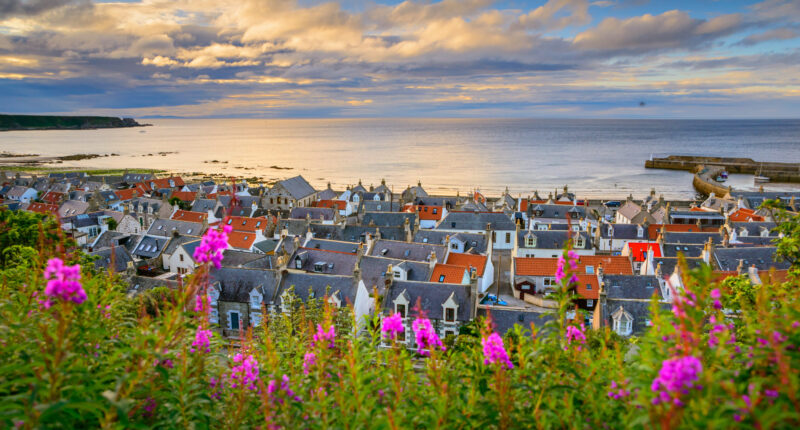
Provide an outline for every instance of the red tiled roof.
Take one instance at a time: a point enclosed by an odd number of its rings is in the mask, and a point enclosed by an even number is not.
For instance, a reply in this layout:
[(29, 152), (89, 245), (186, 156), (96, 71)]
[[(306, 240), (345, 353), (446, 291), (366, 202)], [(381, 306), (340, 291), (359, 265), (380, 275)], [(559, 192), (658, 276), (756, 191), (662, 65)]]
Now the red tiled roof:
[(195, 212), (183, 210), (178, 210), (172, 215), (171, 220), (177, 220), (188, 221), (201, 223), (207, 219), (208, 214), (201, 212)]
[(711, 227), (709, 226), (699, 227), (695, 224), (652, 224), (648, 226), (648, 239), (656, 241), (663, 225), (667, 232), (715, 232), (719, 230), (719, 227)]
[(645, 261), (648, 249), (652, 247), (654, 257), (662, 257), (661, 247), (657, 243), (641, 242), (629, 242), (627, 243), (630, 253), (630, 255), (634, 261), (641, 262)]
[(451, 252), (448, 257), (446, 263), (450, 265), (460, 266), (469, 269), (473, 267), (477, 269), (477, 276), (483, 276), (487, 261), (487, 257), (483, 255), (479, 255), (462, 253), (455, 253)]
[(327, 208), (335, 208), (339, 210), (345, 210), (347, 202), (343, 200), (320, 200), (312, 203), (312, 207)]
[(27, 211), (44, 214), (56, 214), (58, 210), (58, 206), (53, 204), (41, 203), (34, 202), (29, 204)]
[(173, 191), (170, 197), (170, 199), (171, 199), (176, 197), (182, 201), (187, 202), (192, 202), (196, 199), (197, 193), (198, 192), (196, 192), (195, 192)]
[(754, 210), (744, 208), (740, 208), (735, 212), (730, 215), (730, 221), (735, 222), (761, 222), (765, 221), (764, 216), (756, 215)]
[(420, 220), (432, 220), (437, 221), (442, 219), (443, 211), (443, 206), (417, 205), (407, 205), (404, 209), (405, 212), (416, 212)]
[(255, 232), (258, 230), (263, 231), (268, 226), (268, 220), (261, 217), (255, 218), (235, 216), (231, 216), (226, 218), (225, 224), (231, 225), (233, 231), (250, 232)]
[(119, 199), (119, 200), (123, 201), (130, 200), (139, 196), (140, 194), (140, 189), (136, 188), (131, 188), (127, 189), (121, 190), (116, 190), (115, 193)]
[(466, 269), (462, 266), (458, 266), (445, 264), (436, 264), (433, 270), (430, 278), (430, 282), (438, 282), (454, 284), (461, 284), (463, 280)]
[[(155, 182), (156, 188), (161, 189), (166, 188), (181, 187), (185, 186), (185, 183), (181, 177), (176, 176), (172, 177), (165, 178), (155, 179), (147, 181), (148, 185)], [(174, 183), (174, 187), (170, 185), (170, 179)]]
[(228, 242), (230, 246), (234, 248), (245, 249), (250, 249), (252, 246), (256, 238), (256, 234), (253, 232), (249, 232), (233, 231), (228, 234)]
[(63, 193), (58, 192), (50, 191), (43, 196), (42, 199), (45, 203), (56, 204), (58, 203), (64, 198), (65, 194)]
[[(595, 271), (602, 264), (603, 270), (605, 274), (622, 275), (632, 275), (633, 271), (632, 267), (627, 257), (623, 256), (580, 256), (578, 263), (577, 273), (585, 274), (586, 266), (593, 266)], [(523, 276), (554, 276), (558, 266), (558, 258), (553, 258), (518, 257), (514, 259), (515, 263), (515, 274)]]
[(591, 299), (596, 300), (599, 296), (599, 285), (597, 275), (593, 275), (579, 274), (578, 277), (578, 281), (576, 291), (579, 296), (584, 299)]

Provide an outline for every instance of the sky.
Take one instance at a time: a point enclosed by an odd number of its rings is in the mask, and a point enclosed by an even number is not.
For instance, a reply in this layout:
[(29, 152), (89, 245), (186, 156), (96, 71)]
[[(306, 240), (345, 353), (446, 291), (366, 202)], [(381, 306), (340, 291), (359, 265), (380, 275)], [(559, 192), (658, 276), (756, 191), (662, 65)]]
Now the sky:
[(0, 112), (110, 115), (138, 117), (337, 118), (383, 117), (594, 118), (800, 118), (800, 0), (649, 0), (409, 0), (405, 1), (343, 0), (324, 2), (308, 0), (155, 0), (108, 2), (85, 0), (0, 0)]

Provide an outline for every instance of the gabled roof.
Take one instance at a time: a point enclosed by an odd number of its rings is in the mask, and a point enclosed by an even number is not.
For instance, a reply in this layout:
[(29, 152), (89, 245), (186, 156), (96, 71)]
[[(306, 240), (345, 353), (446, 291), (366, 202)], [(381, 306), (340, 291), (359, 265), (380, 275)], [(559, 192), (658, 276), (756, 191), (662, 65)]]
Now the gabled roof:
[(422, 243), (445, 244), (446, 237), (450, 237), (451, 240), (457, 240), (465, 244), (465, 251), (473, 250), (478, 253), (486, 254), (488, 246), (487, 236), (483, 233), (473, 233), (455, 232), (439, 230), (418, 230), (413, 239), (413, 242)]
[(476, 270), (476, 274), (478, 277), (482, 277), (487, 263), (487, 257), (483, 255), (460, 253), (451, 252), (448, 256), (446, 263), (449, 265), (461, 266), (468, 269), (475, 268)]
[(335, 212), (333, 208), (319, 207), (296, 207), (291, 209), (290, 216), (291, 219), (305, 219), (309, 218), (313, 220), (322, 220), (329, 221), (335, 219)]
[[(352, 275), (356, 264), (358, 260), (358, 256), (354, 254), (335, 251), (328, 251), (320, 249), (306, 248), (301, 247), (297, 249), (289, 262), (289, 268), (309, 272), (339, 275)], [(296, 267), (298, 262), (300, 262), (300, 268)]]
[(718, 232), (719, 227), (705, 226), (699, 227), (695, 224), (651, 224), (647, 226), (648, 232), (648, 238), (653, 241), (656, 240), (661, 231), (662, 225), (667, 232)]
[[(520, 248), (533, 249), (563, 249), (569, 239), (573, 239), (573, 245), (574, 249), (590, 249), (592, 248), (592, 237), (587, 233), (582, 231), (578, 232), (563, 230), (520, 230), (517, 234), (518, 243)], [(530, 236), (534, 236), (536, 240), (535, 246), (529, 247), (526, 239)], [(576, 243), (577, 235), (583, 238), (584, 245), (580, 248), (578, 248)]]
[[(590, 271), (596, 274), (598, 268), (602, 265), (604, 274), (621, 274), (632, 275), (633, 271), (632, 267), (627, 257), (621, 256), (595, 256), (579, 256), (576, 273), (581, 274), (586, 274)], [(558, 266), (558, 258), (553, 258), (518, 257), (514, 259), (515, 265), (515, 274), (521, 276), (554, 276)], [(587, 270), (587, 266), (591, 266), (591, 270)]]
[(148, 235), (165, 236), (171, 236), (176, 232), (180, 235), (200, 236), (204, 233), (204, 228), (202, 223), (175, 220), (161, 219), (155, 219), (148, 230)]
[(315, 189), (301, 176), (297, 176), (292, 178), (286, 179), (278, 182), (294, 199), (299, 200), (315, 193)]
[(235, 216), (226, 217), (224, 223), (232, 227), (233, 231), (250, 232), (254, 233), (257, 231), (264, 231), (268, 225), (268, 220), (265, 218), (255, 218)]
[(275, 303), (279, 305), (282, 299), (281, 297), (290, 287), (294, 287), (294, 293), (302, 302), (306, 302), (310, 297), (322, 299), (327, 295), (336, 295), (337, 299), (341, 301), (342, 306), (355, 303), (355, 299), (357, 287), (352, 276), (342, 276), (312, 273), (305, 273), (285, 272), (281, 280), (280, 288)]
[(429, 318), (443, 319), (444, 305), (451, 297), (458, 306), (455, 319), (462, 322), (469, 321), (473, 318), (472, 311), (472, 303), (470, 299), (470, 286), (462, 284), (451, 284), (394, 280), (389, 288), (383, 301), (383, 312), (389, 314), (394, 312), (394, 301), (401, 295), (405, 295), (409, 301), (408, 315), (414, 316), (418, 302), (421, 311)]
[(310, 238), (304, 245), (305, 248), (314, 249), (318, 249), (328, 251), (334, 251), (352, 254), (357, 254), (360, 248), (360, 244), (344, 241)]
[(435, 254), (438, 262), (443, 260), (447, 250), (445, 245), (428, 244), (388, 240), (381, 239), (374, 242), (370, 250), (369, 255), (417, 261), (429, 261), (431, 253)]
[(115, 192), (119, 200), (124, 201), (130, 200), (134, 198), (139, 197), (140, 193), (138, 188), (130, 188), (129, 189), (117, 190)]
[(553, 315), (549, 312), (538, 312), (522, 309), (504, 309), (500, 307), (487, 307), (479, 306), (477, 313), (478, 317), (491, 315), (491, 319), (494, 325), (494, 331), (502, 335), (513, 329), (514, 325), (518, 325), (525, 329), (530, 330), (530, 325), (533, 324), (537, 331), (543, 329), (547, 322), (554, 319)]
[(661, 257), (662, 255), (661, 248), (658, 243), (640, 242), (628, 242), (627, 245), (629, 249), (629, 254), (634, 261), (638, 262), (642, 262), (646, 260), (647, 253), (650, 248), (652, 248), (654, 257)]
[(170, 238), (164, 237), (146, 236), (148, 235), (142, 237), (139, 243), (134, 250), (133, 254), (139, 257), (146, 258), (152, 258), (160, 255), (169, 239)]
[(440, 206), (431, 206), (409, 205), (405, 210), (412, 213), (416, 212), (418, 215), (420, 220), (428, 220), (437, 221), (441, 219), (443, 215), (444, 207)]
[(429, 282), (459, 284), (461, 284), (464, 279), (465, 273), (467, 273), (467, 268), (463, 266), (444, 264), (439, 263), (434, 266)]
[(52, 204), (32, 202), (28, 206), (26, 210), (30, 212), (45, 214), (57, 214), (59, 206)]
[(430, 264), (425, 262), (408, 261), (391, 258), (365, 256), (361, 258), (360, 266), (362, 279), (368, 291), (371, 293), (374, 287), (378, 289), (379, 294), (383, 295), (385, 287), (384, 280), (388, 266), (401, 267), (405, 272), (408, 280), (413, 281), (428, 281), (430, 278)]
[(714, 248), (714, 258), (717, 264), (718, 269), (724, 271), (729, 271), (736, 270), (741, 262), (746, 269), (754, 265), (759, 271), (768, 270), (773, 267), (777, 270), (786, 270), (790, 268), (791, 264), (779, 257), (776, 262), (776, 247), (738, 247), (736, 248)]
[(201, 223), (207, 219), (208, 215), (206, 212), (195, 212), (183, 210), (178, 210), (172, 215), (171, 219), (173, 220), (188, 221), (192, 222)]
[(101, 270), (108, 270), (112, 265), (112, 253), (113, 255), (113, 271), (116, 273), (124, 272), (127, 268), (128, 262), (132, 262), (134, 260), (125, 247), (121, 246), (116, 246), (112, 248), (110, 247), (97, 250), (87, 253), (91, 256), (97, 256), (99, 258), (93, 262), (96, 269)]
[(212, 270), (210, 274), (210, 283), (220, 289), (219, 301), (246, 303), (250, 302), (250, 292), (255, 288), (262, 295), (264, 303), (271, 304), (278, 286), (277, 283), (277, 272), (273, 270), (253, 269), (223, 267), (219, 269)]
[(173, 191), (170, 196), (170, 199), (175, 198), (177, 198), (182, 201), (187, 202), (194, 202), (197, 196), (197, 192), (196, 192)]
[(57, 204), (64, 199), (66, 194), (61, 192), (49, 191), (43, 196), (42, 196), (41, 200), (46, 203), (53, 204)]
[(343, 200), (338, 200), (325, 199), (314, 202), (312, 205), (318, 208), (334, 208), (338, 210), (345, 210), (346, 208), (347, 202)]
[[(386, 227), (403, 227), (407, 220), (412, 227), (415, 224), (416, 214), (404, 212), (366, 212), (363, 216), (361, 224), (365, 226)], [(383, 202), (387, 204), (389, 202)]]
[(599, 285), (598, 278), (596, 274), (589, 275), (585, 274), (581, 274), (577, 275), (578, 279), (575, 289), (577, 294), (582, 298), (595, 300), (599, 298)]
[(236, 231), (231, 231), (228, 235), (228, 245), (234, 248), (249, 250), (251, 249), (257, 237), (256, 233), (252, 232)]
[(516, 224), (505, 214), (501, 212), (464, 212), (452, 211), (437, 225), (436, 229), (441, 230), (456, 230), (483, 231), (487, 229), (487, 223), (490, 229), (497, 231), (507, 231), (516, 229)]
[(603, 279), (608, 299), (629, 299), (648, 300), (655, 294), (660, 300), (661, 296), (661, 291), (659, 281), (655, 276), (607, 275)]

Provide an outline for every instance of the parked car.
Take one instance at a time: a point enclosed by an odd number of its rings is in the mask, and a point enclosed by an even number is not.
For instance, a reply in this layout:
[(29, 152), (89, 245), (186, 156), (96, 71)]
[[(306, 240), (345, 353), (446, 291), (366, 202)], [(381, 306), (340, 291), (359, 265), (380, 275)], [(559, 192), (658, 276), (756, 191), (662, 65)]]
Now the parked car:
[(498, 299), (497, 295), (492, 294), (488, 294), (483, 300), (482, 298), (481, 304), (495, 305), (506, 306), (507, 304), (508, 303), (501, 299)]

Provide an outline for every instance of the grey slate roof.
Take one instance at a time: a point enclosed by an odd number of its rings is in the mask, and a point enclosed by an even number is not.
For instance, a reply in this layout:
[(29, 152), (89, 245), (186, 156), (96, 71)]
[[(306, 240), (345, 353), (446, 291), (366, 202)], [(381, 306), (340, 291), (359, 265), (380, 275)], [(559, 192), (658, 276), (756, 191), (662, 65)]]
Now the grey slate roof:
[[(600, 227), (600, 236), (606, 239), (610, 238), (617, 239), (646, 239), (647, 233), (647, 228), (644, 227), (643, 237), (641, 238), (638, 235), (639, 226), (635, 224), (605, 224)], [(608, 234), (609, 226), (611, 227), (612, 233), (611, 235)]]
[(777, 236), (777, 233), (771, 231), (776, 228), (777, 224), (773, 222), (731, 222), (730, 226), (737, 231), (737, 234), (743, 229), (747, 230), (749, 236), (758, 236), (762, 233), (762, 229), (766, 229), (770, 236)]
[(379, 230), (382, 239), (401, 241), (406, 240), (406, 233), (404, 227), (373, 227), (358, 225), (346, 225), (342, 232), (342, 240), (357, 242), (364, 242), (367, 233), (371, 234), (375, 238)]
[(222, 267), (223, 268), (211, 270), (210, 277), (210, 284), (217, 286), (220, 290), (219, 301), (246, 303), (250, 301), (250, 292), (255, 288), (262, 294), (264, 303), (271, 304), (278, 286), (278, 273), (274, 270), (268, 270)]
[(178, 247), (186, 243), (200, 240), (200, 237), (196, 236), (178, 236), (176, 237), (172, 237), (165, 248), (163, 253), (170, 255), (176, 251)]
[(519, 325), (524, 329), (529, 332), (531, 323), (533, 323), (539, 334), (547, 322), (555, 319), (556, 316), (548, 312), (536, 312), (519, 309), (505, 309), (495, 306), (490, 309), (483, 307), (478, 308), (478, 317), (491, 317), (494, 327), (494, 331), (501, 335), (505, 335), (508, 331), (512, 330), (515, 325)]
[(305, 218), (301, 219), (279, 219), (278, 224), (277, 231), (288, 230), (287, 234), (292, 235), (304, 235), (308, 231), (309, 227), (307, 224), (307, 220)]
[(282, 277), (278, 295), (275, 301), (276, 305), (280, 305), (281, 297), (287, 289), (294, 286), (294, 293), (302, 302), (306, 302), (311, 297), (322, 299), (327, 294), (331, 296), (335, 295), (341, 301), (342, 305), (348, 304), (352, 305), (355, 301), (357, 287), (352, 276), (341, 276), (311, 273), (302, 273), (284, 272)]
[(659, 282), (657, 276), (621, 275), (604, 275), (603, 280), (608, 299), (637, 299), (648, 300), (655, 294), (660, 300), (661, 296), (661, 291)]
[(320, 191), (320, 192), (317, 196), (318, 201), (319, 200), (336, 200), (338, 196), (337, 193), (330, 188), (326, 188), (325, 190)]
[(408, 261), (399, 259), (368, 256), (363, 256), (360, 263), (361, 277), (367, 289), (371, 292), (373, 287), (377, 287), (380, 294), (384, 293), (385, 287), (384, 278), (387, 268), (390, 264), (394, 267), (399, 266), (403, 268), (407, 274), (408, 280), (413, 281), (427, 282), (430, 278), (430, 267), (429, 263), (425, 262)]
[(335, 219), (335, 210), (331, 208), (303, 207), (296, 207), (291, 209), (290, 216), (291, 219), (305, 219), (309, 218), (317, 221), (321, 220), (330, 221)]
[[(574, 232), (563, 230), (548, 230), (544, 231), (530, 230), (520, 230), (517, 234), (518, 248), (523, 249), (563, 249), (568, 239), (573, 238), (579, 235), (584, 238), (584, 246), (581, 248), (577, 248), (577, 243), (573, 242), (574, 249), (592, 249), (592, 238), (587, 232)], [(536, 247), (531, 247), (527, 246), (527, 236), (536, 236)]]
[(527, 210), (528, 217), (534, 217), (538, 219), (545, 218), (564, 220), (568, 214), (575, 214), (575, 216), (570, 216), (574, 219), (586, 218), (586, 211), (585, 206), (571, 205), (548, 204), (544, 203), (538, 204), (529, 204)]
[(780, 199), (784, 204), (789, 205), (794, 196), (795, 204), (800, 203), (800, 192), (762, 192), (754, 191), (756, 192), (740, 191), (731, 191), (732, 198), (737, 199), (741, 196), (746, 203), (748, 207), (755, 210), (762, 204), (764, 200), (771, 199)]
[(713, 244), (718, 244), (722, 242), (722, 236), (717, 232), (672, 232), (665, 232), (663, 239), (665, 243), (678, 244), (703, 244), (707, 243), (709, 238), (711, 238)]
[(405, 294), (409, 304), (408, 315), (412, 316), (419, 300), (420, 310), (429, 318), (443, 319), (443, 306), (452, 295), (457, 306), (456, 321), (466, 322), (474, 319), (471, 314), (472, 304), (470, 297), (470, 286), (466, 285), (394, 280), (388, 289), (383, 304), (383, 310), (386, 315), (394, 312), (394, 302), (401, 294)]
[(83, 214), (87, 211), (89, 207), (88, 203), (84, 201), (74, 200), (67, 200), (60, 206), (58, 210), (59, 216), (63, 218), (69, 216)]
[[(667, 276), (673, 273), (678, 264), (678, 258), (662, 257), (654, 257), (653, 260), (656, 267), (660, 262), (662, 275)], [(701, 267), (704, 263), (703, 259), (697, 258), (686, 258), (686, 263), (689, 269)]]
[(662, 248), (662, 257), (677, 257), (681, 254), (685, 257), (692, 258), (701, 257), (704, 247), (702, 244), (676, 244), (664, 243), (661, 248)]
[(371, 212), (390, 212), (392, 209), (397, 210), (399, 209), (399, 203), (394, 203), (385, 201), (363, 200), (359, 203), (358, 213)]
[(312, 186), (301, 176), (298, 176), (284, 180), (277, 182), (295, 199), (302, 199), (316, 192)]
[(198, 236), (203, 234), (203, 224), (194, 222), (166, 219), (155, 219), (151, 225), (147, 233), (149, 235), (161, 236), (168, 237), (172, 236), (175, 231), (180, 235), (191, 236)]
[(145, 198), (136, 198), (126, 203), (132, 206), (131, 212), (137, 213), (141, 213), (148, 212), (148, 209), (151, 208), (153, 213), (157, 213), (161, 207), (166, 203), (161, 200), (157, 199)]
[[(113, 269), (115, 273), (119, 273), (124, 272), (127, 268), (127, 263), (133, 261), (133, 258), (125, 247), (119, 246), (113, 247), (114, 261), (113, 260), (114, 265)], [(87, 253), (92, 256), (97, 256), (100, 258), (93, 262), (96, 269), (99, 270), (108, 270), (111, 265), (112, 248), (103, 248)]]
[(721, 214), (717, 212), (705, 211), (671, 211), (669, 216), (671, 221), (678, 220), (691, 220), (696, 219), (711, 220), (715, 220), (724, 221), (725, 217)]
[(489, 244), (486, 235), (482, 233), (474, 233), (452, 232), (436, 230), (419, 230), (413, 238), (413, 242), (439, 244), (445, 245), (445, 240), (449, 235), (451, 239), (455, 238), (465, 243), (466, 247), (465, 252), (474, 249), (476, 253), (484, 254), (487, 252)]
[(415, 205), (442, 206), (450, 210), (450, 208), (456, 207), (458, 203), (458, 197), (439, 197), (425, 196), (423, 197), (419, 197), (414, 200)]
[[(416, 213), (402, 212), (367, 212), (363, 214), (361, 224), (365, 226), (390, 227), (401, 227), (405, 225), (407, 219), (411, 227), (414, 226), (416, 218)], [(388, 201), (383, 203), (388, 205)]]
[(714, 259), (719, 269), (723, 271), (732, 271), (737, 270), (740, 261), (742, 261), (745, 269), (754, 266), (760, 271), (764, 270), (768, 270), (773, 267), (777, 270), (785, 270), (790, 267), (790, 263), (781, 259), (775, 262), (776, 252), (776, 247), (738, 247), (734, 248), (714, 248)]
[(210, 210), (214, 210), (218, 202), (214, 199), (196, 199), (191, 207), (191, 211), (196, 212), (202, 212), (206, 213)]
[(169, 238), (144, 235), (133, 252), (133, 255), (142, 258), (152, 258), (160, 255), (168, 242)]
[(352, 275), (358, 259), (357, 255), (331, 251), (326, 251), (317, 249), (299, 248), (294, 254), (289, 262), (289, 268), (311, 272), (338, 275)]
[(471, 212), (449, 212), (443, 220), (437, 225), (436, 229), (441, 230), (463, 230), (482, 231), (487, 229), (487, 223), (493, 231), (507, 231), (516, 229), (515, 223), (505, 214), (501, 212), (492, 212), (494, 213), (482, 212), (477, 213)]
[(368, 255), (417, 261), (429, 261), (431, 253), (435, 254), (438, 262), (443, 262), (447, 251), (447, 247), (443, 245), (411, 242), (394, 241), (381, 239), (374, 242)]
[(141, 235), (128, 234), (107, 230), (99, 235), (93, 244), (94, 249), (99, 249), (114, 246), (120, 246), (124, 247), (129, 251), (133, 251), (133, 250), (141, 238)]
[(355, 254), (359, 251), (359, 244), (351, 242), (311, 238), (304, 245), (305, 248), (326, 250), (327, 251), (334, 251)]
[(175, 289), (178, 287), (178, 282), (173, 280), (157, 279), (151, 277), (137, 276), (133, 276), (129, 283), (131, 291), (138, 293), (158, 287), (165, 287)]

